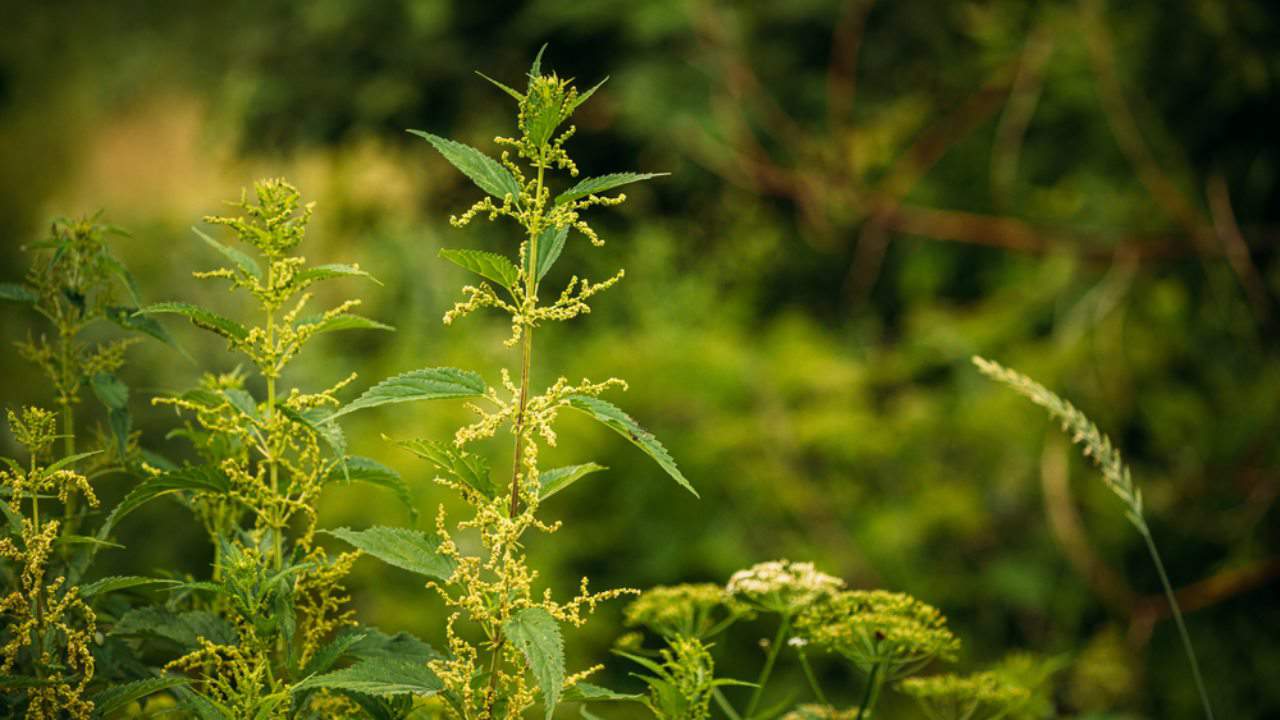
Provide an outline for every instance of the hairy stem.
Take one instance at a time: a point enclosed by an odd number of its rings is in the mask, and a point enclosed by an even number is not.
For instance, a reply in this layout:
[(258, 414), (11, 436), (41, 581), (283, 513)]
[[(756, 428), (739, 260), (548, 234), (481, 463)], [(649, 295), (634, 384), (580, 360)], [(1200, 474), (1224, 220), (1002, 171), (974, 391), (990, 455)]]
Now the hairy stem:
[(1178, 603), (1162, 561), (1148, 527), (1143, 521), (1137, 528), (1144, 539), (1148, 550), (1155, 566), (1168, 602), (1186, 654), (1191, 668), (1193, 679), (1207, 720), (1214, 720), (1214, 715), (1200, 670), (1198, 661)]
[(790, 615), (784, 615), (768, 651), (765, 664), (757, 681), (746, 711), (747, 718), (752, 718), (763, 696), (763, 692), (773, 670), (776, 660), (790, 628), (791, 620)]
[(855, 720), (866, 720), (871, 717), (879, 694), (882, 681), (882, 664), (878, 663), (873, 666), (868, 678), (867, 686)]
[[(275, 325), (274, 310), (268, 307), (266, 322), (266, 342), (270, 358), (270, 366), (265, 369), (267, 404), (266, 418), (268, 454), (266, 458), (268, 465), (273, 498), (279, 498), (278, 462), (276, 456), (277, 450), (272, 437), (272, 430), (274, 426), (276, 402), (276, 376), (278, 369), (275, 354)], [(283, 527), (279, 527), (280, 517), (272, 517), (271, 527), (273, 535), (273, 564), (276, 569), (282, 568), (282, 535)], [(269, 256), (267, 285), (271, 288), (274, 284), (274, 261)], [(273, 508), (273, 515), (278, 511)]]

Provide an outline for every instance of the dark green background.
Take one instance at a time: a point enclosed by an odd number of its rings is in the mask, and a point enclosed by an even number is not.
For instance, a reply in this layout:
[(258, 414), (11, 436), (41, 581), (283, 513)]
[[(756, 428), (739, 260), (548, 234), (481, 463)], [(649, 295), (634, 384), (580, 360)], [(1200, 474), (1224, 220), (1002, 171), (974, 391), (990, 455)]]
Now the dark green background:
[[(580, 113), (571, 147), (584, 173), (670, 170), (672, 176), (635, 189), (620, 213), (596, 213), (607, 247), (571, 243), (550, 281), (627, 267), (626, 281), (598, 298), (591, 316), (539, 333), (534, 379), (623, 376), (633, 389), (616, 400), (665, 441), (704, 497), (695, 502), (617, 436), (568, 418), (550, 463), (596, 460), (611, 467), (547, 504), (565, 529), (530, 546), (547, 582), (565, 594), (587, 573), (596, 587), (726, 579), (733, 570), (773, 558), (811, 559), (854, 584), (907, 591), (943, 608), (966, 641), (963, 664), (976, 667), (1017, 648), (1073, 660), (1055, 687), (1062, 716), (1193, 718), (1197, 702), (1146, 553), (1112, 498), (1038, 411), (978, 376), (967, 361), (976, 352), (1024, 370), (1075, 400), (1126, 449), (1176, 586), (1187, 588), (1188, 620), (1220, 718), (1269, 717), (1280, 713), (1276, 498), (1280, 491), (1280, 262), (1275, 251), (1280, 200), (1280, 8), (1269, 2), (759, 2), (352, 3), (8, 3), (0, 43), (0, 278), (17, 280), (26, 261), (19, 245), (38, 238), (50, 217), (104, 211), (134, 234), (117, 245), (151, 300), (182, 299), (238, 311), (221, 288), (189, 279), (218, 260), (187, 229), (261, 175), (285, 175), (319, 205), (306, 253), (313, 262), (359, 262), (385, 284), (340, 288), (365, 298), (364, 313), (399, 327), (398, 334), (323, 339), (288, 380), (314, 389), (358, 370), (362, 384), (415, 366), (450, 365), (480, 369), (491, 383), (515, 361), (501, 316), (473, 317), (446, 330), (439, 321), (465, 278), (435, 256), (440, 246), (515, 251), (510, 226), (447, 226), (478, 192), (403, 128), (423, 128), (492, 150), (492, 136), (512, 132), (511, 102), (472, 73), (474, 69), (516, 85), (536, 49), (549, 42), (545, 65), (587, 83), (612, 78)], [(147, 444), (176, 455), (182, 446), (162, 439), (173, 418), (146, 399), (236, 363), (214, 340), (173, 324), (202, 365), (185, 364), (154, 343), (137, 346), (125, 371)], [(421, 464), (378, 438), (443, 437), (468, 417), (459, 407), (399, 406), (351, 420), (352, 450), (389, 461), (411, 479), (424, 517), (444, 498)], [(181, 510), (157, 503), (128, 521), (115, 568), (206, 571), (210, 552)], [(363, 620), (440, 640), (441, 608), (407, 576), (363, 560), (350, 582)], [(324, 499), (323, 526), (406, 522), (392, 498), (339, 487)], [(574, 666), (602, 660), (619, 624), (616, 605), (569, 644)], [(48, 401), (29, 366), (3, 353), (4, 405)], [(742, 678), (755, 671), (754, 627), (722, 652), (724, 672)], [(18, 310), (0, 316), (5, 343), (40, 328)], [(823, 670), (846, 701), (858, 689), (833, 667)], [(506, 441), (492, 445), (495, 464), (509, 463)], [(614, 684), (627, 685), (621, 660), (609, 663)], [(118, 498), (125, 483), (99, 489)]]

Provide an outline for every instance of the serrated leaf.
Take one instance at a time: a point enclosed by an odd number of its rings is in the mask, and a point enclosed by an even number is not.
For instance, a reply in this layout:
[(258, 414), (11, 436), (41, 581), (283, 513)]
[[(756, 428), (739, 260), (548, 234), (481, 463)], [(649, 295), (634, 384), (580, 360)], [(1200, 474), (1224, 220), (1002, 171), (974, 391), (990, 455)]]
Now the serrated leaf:
[(420, 130), (407, 130), (412, 134), (421, 137), (431, 143), (441, 155), (485, 192), (499, 199), (509, 195), (514, 199), (520, 195), (520, 186), (510, 172), (497, 161), (478, 150), (467, 145)]
[(545, 500), (588, 474), (608, 469), (604, 466), (593, 462), (584, 464), (561, 467), (540, 472), (539, 476), (540, 492), (540, 499)]
[(483, 394), (486, 388), (484, 381), (477, 373), (453, 368), (425, 368), (408, 372), (383, 380), (367, 390), (354, 401), (329, 416), (331, 420), (355, 411), (387, 404), (424, 400), (475, 397)]
[(363, 482), (387, 488), (393, 491), (397, 497), (408, 510), (416, 522), (417, 511), (413, 504), (408, 485), (397, 471), (373, 459), (359, 456), (353, 456), (346, 459), (345, 468), (336, 465), (325, 477), (325, 482), (344, 481), (354, 481)]
[(345, 541), (360, 550), (393, 566), (432, 578), (447, 581), (455, 569), (454, 559), (437, 552), (441, 541), (433, 535), (406, 528), (376, 526), (362, 531), (345, 528), (321, 531)]
[(298, 329), (306, 328), (314, 335), (337, 331), (359, 329), (394, 331), (394, 327), (355, 314), (343, 313), (331, 317), (299, 324)]
[(550, 720), (559, 701), (565, 678), (565, 663), (562, 637), (556, 620), (542, 607), (530, 607), (517, 611), (503, 625), (504, 635), (525, 657), (532, 672), (542, 691), (546, 720)]
[(125, 329), (142, 333), (160, 341), (176, 350), (190, 361), (191, 356), (179, 345), (162, 325), (153, 318), (143, 315), (138, 315), (138, 308), (119, 306), (113, 306), (106, 309), (105, 314), (108, 319)]
[(555, 204), (559, 205), (591, 195), (596, 194), (624, 185), (667, 175), (670, 173), (615, 173), (607, 175), (583, 179), (567, 190), (559, 194), (555, 200)]
[(157, 477), (146, 480), (134, 487), (108, 515), (97, 535), (100, 538), (108, 537), (113, 529), (125, 516), (153, 499), (172, 493), (183, 491), (220, 493), (230, 492), (230, 483), (223, 472), (215, 466), (189, 466), (165, 473)]
[(366, 633), (356, 630), (346, 630), (315, 651), (308, 663), (300, 672), (300, 677), (305, 677), (328, 671), (336, 662), (346, 655), (351, 648), (356, 645), (366, 637)]
[(164, 690), (189, 684), (190, 680), (181, 676), (149, 678), (128, 683), (109, 686), (92, 697), (94, 705), (94, 718), (108, 718), (113, 712), (125, 708), (135, 701)]
[(80, 586), (79, 595), (83, 597), (90, 597), (96, 595), (125, 589), (151, 585), (173, 585), (180, 584), (178, 581), (138, 576), (111, 576)]
[(243, 274), (262, 280), (262, 273), (260, 267), (252, 257), (237, 249), (226, 245), (216, 240), (193, 225), (191, 229), (207, 244), (216, 250), (239, 268)]
[(163, 302), (144, 307), (136, 312), (144, 315), (165, 314), (177, 314), (185, 317), (196, 326), (237, 342), (242, 341), (247, 337), (249, 332), (244, 326), (237, 322), (213, 312), (188, 303), (176, 302)]
[(484, 251), (468, 249), (441, 249), (439, 256), (461, 267), (497, 283), (503, 287), (509, 289), (514, 287), (518, 280), (518, 270), (508, 258), (500, 254)]
[(642, 701), (644, 696), (640, 694), (633, 694), (619, 693), (603, 687), (583, 682), (579, 682), (564, 691), (562, 698), (563, 702), (581, 702), (588, 703), (595, 702)]
[(183, 647), (196, 647), (200, 637), (216, 644), (232, 644), (237, 640), (234, 628), (226, 621), (211, 613), (204, 611), (193, 611), (175, 613), (159, 608), (147, 607), (130, 610), (113, 627), (110, 634), (128, 636), (150, 636), (167, 639)]
[(340, 277), (361, 277), (367, 279), (379, 285), (383, 285), (380, 281), (369, 273), (361, 269), (357, 265), (341, 264), (322, 264), (305, 269), (296, 274), (294, 279), (300, 286), (305, 287), (315, 282)]
[(313, 676), (293, 686), (290, 691), (294, 693), (317, 688), (351, 691), (381, 697), (408, 694), (423, 696), (433, 695), (443, 690), (443, 682), (424, 664), (388, 659), (371, 659), (361, 661), (350, 667), (324, 674)]
[(38, 298), (36, 294), (26, 286), (16, 283), (9, 283), (0, 283), (0, 301), (14, 302), (28, 304), (33, 304), (37, 302)]
[(566, 399), (569, 406), (586, 414), (612, 429), (629, 440), (652, 458), (679, 484), (697, 497), (701, 497), (681, 472), (670, 454), (656, 437), (643, 428), (621, 409), (606, 401), (586, 395), (574, 395)]
[(525, 96), (510, 87), (490, 77), (479, 71), (476, 71), (476, 74), (502, 90), (518, 102), (522, 101)]
[(451, 475), (488, 498), (497, 496), (498, 490), (491, 480), (490, 466), (484, 458), (478, 455), (464, 452), (444, 443), (426, 440), (398, 441), (399, 446), (432, 464), (437, 468)]
[[(115, 258), (108, 255), (101, 257), (101, 262), (105, 265), (108, 270), (118, 278), (125, 287), (133, 303), (137, 304), (141, 304), (139, 287), (135, 278), (125, 265)], [(128, 237), (127, 232), (123, 235)]]
[(538, 239), (536, 273), (537, 279), (539, 283), (561, 255), (570, 228), (566, 225), (562, 227), (550, 227), (543, 230), (540, 234)]

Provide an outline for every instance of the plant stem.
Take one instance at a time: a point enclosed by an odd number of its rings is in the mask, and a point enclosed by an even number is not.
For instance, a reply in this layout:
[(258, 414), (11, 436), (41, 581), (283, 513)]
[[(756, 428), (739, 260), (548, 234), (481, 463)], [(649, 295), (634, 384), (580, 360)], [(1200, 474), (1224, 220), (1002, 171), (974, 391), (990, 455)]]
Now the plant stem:
[(1174, 592), (1169, 581), (1162, 561), (1148, 527), (1143, 522), (1136, 527), (1144, 539), (1148, 550), (1155, 566), (1168, 602), (1186, 654), (1190, 664), (1194, 681), (1207, 719), (1213, 720), (1214, 716), (1193, 646)]
[[(532, 334), (533, 328), (531, 323), (526, 322), (523, 329), (521, 376), (518, 411), (515, 418), (514, 435), (514, 457), (511, 484), (510, 517), (514, 518), (519, 512), (519, 485), (523, 454), (523, 436), (525, 413), (527, 405), (533, 341)], [(527, 250), (525, 286), (525, 305), (536, 304), (537, 281), (536, 276), (538, 234), (541, 217), (541, 196), (544, 178), (544, 163), (539, 159), (534, 198), (537, 208), (528, 229), (530, 238)]]
[(764, 666), (758, 679), (746, 711), (746, 715), (748, 719), (753, 717), (762, 697), (765, 686), (773, 670), (776, 660), (791, 624), (791, 615), (784, 615), (769, 649)]
[[(276, 403), (276, 375), (279, 370), (276, 353), (274, 309), (267, 307), (266, 344), (269, 354), (269, 365), (264, 373), (266, 382), (267, 405), (266, 418), (266, 440), (268, 455), (266, 459), (269, 469), (273, 499), (279, 498), (277, 449), (273, 442), (273, 433)], [(273, 517), (270, 524), (273, 536), (273, 562), (276, 569), (282, 568), (282, 539), (283, 527), (279, 527), (281, 518)], [(274, 258), (268, 257), (267, 287), (274, 287)], [(273, 514), (277, 512), (273, 507)]]
[(877, 700), (882, 682), (882, 664), (878, 663), (873, 666), (868, 678), (867, 686), (855, 720), (866, 720), (870, 718)]
[(825, 707), (830, 707), (830, 703), (823, 692), (819, 683), (803, 650), (799, 650), (798, 654), (804, 673), (817, 700)]

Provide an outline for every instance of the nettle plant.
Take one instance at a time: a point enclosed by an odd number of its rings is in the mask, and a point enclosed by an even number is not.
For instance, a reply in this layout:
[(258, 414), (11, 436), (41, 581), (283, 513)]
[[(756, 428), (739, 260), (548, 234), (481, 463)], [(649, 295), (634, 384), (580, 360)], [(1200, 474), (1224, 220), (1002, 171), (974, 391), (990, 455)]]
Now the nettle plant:
[[(567, 702), (592, 720), (594, 703), (635, 703), (660, 720), (706, 720), (715, 710), (730, 720), (867, 719), (877, 716), (885, 689), (916, 699), (921, 714), (933, 720), (1032, 720), (1053, 714), (1046, 686), (1056, 664), (1016, 653), (983, 673), (925, 674), (934, 664), (956, 662), (961, 644), (938, 610), (904, 593), (856, 589), (804, 562), (768, 561), (733, 574), (726, 583), (593, 591), (586, 577), (567, 600), (543, 585), (525, 544), (530, 534), (561, 531), (543, 508), (558, 492), (605, 468), (593, 462), (544, 469), (541, 450), (555, 445), (561, 411), (580, 413), (623, 435), (688, 492), (698, 495), (662, 444), (602, 394), (626, 385), (616, 378), (531, 384), (535, 331), (544, 324), (587, 314), (593, 297), (622, 280), (623, 272), (598, 282), (577, 276), (544, 297), (542, 282), (574, 236), (604, 245), (583, 214), (625, 201), (614, 189), (658, 173), (617, 173), (577, 180), (578, 169), (563, 146), (575, 131), (568, 119), (600, 86), (579, 94), (570, 81), (542, 71), (539, 52), (523, 92), (486, 77), (517, 102), (516, 137), (498, 137), (499, 157), (427, 132), (412, 130), (487, 194), (450, 222), (460, 228), (479, 218), (513, 221), (520, 233), (509, 254), (453, 248), (440, 256), (480, 276), (444, 316), (445, 325), (485, 308), (510, 316), (512, 367), (500, 368), (496, 385), (476, 371), (428, 366), (383, 380), (344, 406), (338, 394), (356, 379), (353, 373), (312, 391), (294, 384), (290, 366), (316, 336), (335, 331), (392, 329), (354, 313), (358, 299), (310, 312), (316, 283), (373, 278), (354, 264), (311, 265), (299, 254), (313, 210), (284, 180), (263, 180), (234, 204), (236, 214), (204, 218), (231, 235), (231, 244), (195, 228), (198, 237), (228, 263), (194, 276), (226, 284), (255, 308), (247, 319), (179, 301), (140, 306), (136, 282), (106, 246), (112, 228), (92, 220), (55, 222), (23, 284), (0, 284), (0, 299), (31, 306), (54, 331), (19, 342), (19, 352), (45, 372), (54, 409), (9, 410), (9, 427), (26, 454), (0, 467), (0, 715), (35, 719), (173, 715), (208, 720), (341, 718), (503, 720), (537, 714), (549, 720)], [(461, 518), (438, 506), (429, 532), (410, 526), (318, 529), (317, 500), (331, 483), (361, 481), (392, 490), (417, 522), (404, 478), (382, 462), (349, 454), (339, 421), (356, 412), (399, 402), (464, 399), (476, 418), (448, 439), (404, 438), (395, 444), (426, 462), (436, 483), (463, 500)], [(242, 365), (205, 372), (190, 389), (153, 398), (180, 418), (165, 439), (186, 445), (177, 462), (144, 446), (129, 416), (129, 390), (118, 374), (135, 336), (102, 339), (99, 324), (157, 338), (191, 360), (154, 318), (174, 314), (223, 339)], [(138, 508), (161, 497), (175, 501), (196, 518), (213, 556), (206, 576), (166, 572), (89, 579), (97, 552), (117, 548), (116, 529)], [(406, 633), (388, 634), (358, 622), (342, 582), (361, 554), (419, 575), (444, 604), (439, 650)], [(1086, 450), (1146, 541), (1171, 604), (1208, 717), (1213, 718), (1183, 622), (1144, 517), (1140, 492), (1111, 442), (1073, 406), (1024, 376), (978, 359), (979, 368), (1049, 410)], [(583, 625), (601, 603), (634, 594), (615, 653), (634, 665), (644, 693), (621, 693), (587, 682), (600, 663), (569, 669), (564, 634)], [(716, 676), (715, 652), (722, 637), (748, 628), (744, 621), (773, 623), (759, 673), (752, 682)], [(85, 415), (74, 412), (88, 389), (103, 406), (89, 452), (76, 446)], [(112, 476), (133, 478), (135, 484), (109, 512), (101, 509), (95, 484)], [(509, 432), (512, 466), (495, 470), (477, 446)], [(797, 665), (809, 687), (802, 693), (769, 686), (779, 662)], [(840, 694), (827, 694), (813, 665), (818, 658), (844, 666)], [(320, 535), (355, 549), (335, 554), (317, 542)], [(654, 649), (640, 630), (660, 639)]]
[[(469, 146), (422, 131), (414, 131), (488, 195), (450, 221), (462, 228), (478, 217), (512, 220), (520, 229), (520, 242), (512, 256), (470, 249), (444, 250), (440, 256), (480, 276), (481, 281), (463, 288), (464, 299), (444, 316), (445, 325), (485, 307), (509, 314), (512, 334), (505, 344), (515, 349), (515, 367), (500, 369), (501, 385), (491, 386), (476, 372), (451, 368), (425, 368), (384, 380), (331, 416), (331, 420), (362, 409), (413, 400), (467, 398), (477, 420), (457, 430), (451, 442), (407, 439), (398, 444), (427, 462), (438, 473), (434, 481), (459, 495), (469, 510), (462, 519), (450, 519), (442, 505), (435, 516), (434, 534), (403, 528), (338, 529), (329, 533), (368, 554), (424, 576), (448, 608), (445, 653), (411, 672), (392, 675), (383, 661), (364, 661), (311, 681), (312, 685), (346, 691), (367, 691), (372, 687), (392, 696), (406, 681), (421, 694), (438, 696), (447, 716), (468, 719), (518, 717), (537, 703), (549, 719), (562, 699), (600, 700), (624, 697), (581, 681), (601, 666), (569, 672), (564, 655), (563, 628), (581, 626), (598, 604), (635, 590), (592, 591), (584, 577), (574, 597), (559, 601), (549, 589), (537, 590), (538, 575), (525, 552), (526, 533), (556, 533), (561, 523), (541, 518), (542, 503), (580, 479), (605, 468), (593, 462), (544, 469), (539, 461), (541, 447), (556, 445), (555, 423), (563, 409), (581, 413), (620, 433), (655, 460), (679, 485), (697, 495), (662, 444), (622, 410), (598, 396), (626, 384), (617, 378), (573, 383), (563, 377), (541, 390), (531, 385), (535, 331), (542, 323), (569, 320), (590, 311), (589, 300), (622, 279), (623, 271), (599, 283), (575, 276), (547, 302), (541, 298), (541, 283), (575, 231), (597, 247), (604, 242), (583, 217), (584, 210), (620, 204), (626, 196), (603, 194), (619, 186), (655, 177), (654, 173), (620, 173), (582, 179), (559, 192), (552, 191), (554, 173), (577, 176), (579, 171), (564, 147), (575, 127), (561, 128), (596, 88), (580, 94), (570, 81), (541, 70), (541, 52), (529, 71), (527, 89), (523, 93), (490, 79), (517, 102), (517, 137), (495, 139), (504, 150), (497, 160)], [(468, 448), (507, 430), (513, 441), (511, 469), (497, 476), (482, 455)], [(461, 539), (467, 533), (478, 537), (480, 552), (471, 555)]]

